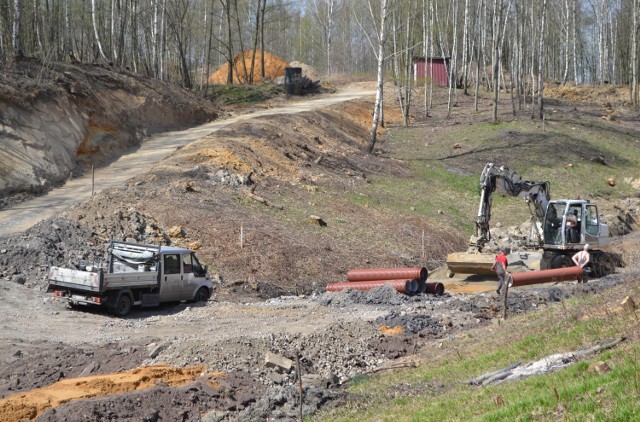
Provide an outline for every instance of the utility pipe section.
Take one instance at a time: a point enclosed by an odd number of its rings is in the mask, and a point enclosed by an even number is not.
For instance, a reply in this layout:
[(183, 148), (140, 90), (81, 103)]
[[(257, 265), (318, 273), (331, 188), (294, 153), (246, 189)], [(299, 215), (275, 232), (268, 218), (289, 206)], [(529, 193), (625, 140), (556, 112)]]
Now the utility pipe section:
[(571, 266), (571, 267), (525, 272), (512, 273), (513, 283), (513, 287), (543, 283), (582, 280), (583, 274), (582, 268), (575, 266)]
[(416, 292), (418, 288), (418, 284), (416, 280), (375, 280), (373, 281), (366, 281), (344, 282), (328, 283), (326, 287), (326, 291), (333, 292), (349, 289), (364, 290), (370, 290), (387, 284), (390, 285), (399, 292), (407, 294), (411, 294)]
[(425, 282), (428, 276), (428, 270), (424, 267), (411, 267), (407, 268), (383, 268), (361, 269), (355, 269), (347, 271), (347, 279), (349, 282), (362, 281), (383, 280), (398, 279), (404, 279), (408, 280), (413, 279), (421, 280)]
[(443, 295), (445, 290), (443, 283), (437, 282), (433, 283), (425, 283), (425, 293), (438, 295)]

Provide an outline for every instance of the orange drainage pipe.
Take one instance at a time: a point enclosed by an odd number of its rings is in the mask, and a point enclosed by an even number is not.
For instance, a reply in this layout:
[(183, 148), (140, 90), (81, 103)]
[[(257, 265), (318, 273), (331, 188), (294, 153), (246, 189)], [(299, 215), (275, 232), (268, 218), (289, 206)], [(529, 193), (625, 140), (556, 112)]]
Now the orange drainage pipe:
[(428, 270), (424, 267), (410, 267), (408, 268), (383, 268), (361, 269), (355, 269), (347, 271), (347, 280), (350, 282), (364, 281), (400, 279), (405, 280), (415, 279), (425, 281), (428, 276)]
[(557, 282), (578, 280), (582, 280), (583, 272), (581, 268), (576, 266), (561, 268), (526, 272), (512, 273), (513, 281), (513, 287), (535, 284), (553, 282)]
[(442, 295), (444, 294), (445, 289), (443, 283), (437, 282), (435, 283), (425, 283), (425, 292), (429, 294)]
[(417, 280), (376, 280), (374, 281), (339, 282), (327, 284), (326, 291), (333, 292), (349, 289), (364, 290), (370, 290), (387, 284), (390, 285), (399, 292), (407, 294), (414, 293), (417, 289)]

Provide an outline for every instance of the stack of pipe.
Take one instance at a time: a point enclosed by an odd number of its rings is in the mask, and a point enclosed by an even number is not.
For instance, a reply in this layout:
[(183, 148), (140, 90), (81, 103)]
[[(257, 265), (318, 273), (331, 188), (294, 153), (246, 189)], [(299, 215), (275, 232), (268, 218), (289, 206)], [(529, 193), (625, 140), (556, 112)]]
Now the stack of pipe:
[(354, 269), (347, 272), (347, 282), (329, 283), (326, 288), (327, 291), (341, 291), (346, 289), (369, 290), (386, 284), (390, 285), (399, 292), (407, 294), (427, 293), (440, 295), (444, 293), (444, 285), (441, 283), (427, 283), (428, 272), (426, 268), (422, 267), (412, 267), (408, 268), (384, 268), (362, 269)]

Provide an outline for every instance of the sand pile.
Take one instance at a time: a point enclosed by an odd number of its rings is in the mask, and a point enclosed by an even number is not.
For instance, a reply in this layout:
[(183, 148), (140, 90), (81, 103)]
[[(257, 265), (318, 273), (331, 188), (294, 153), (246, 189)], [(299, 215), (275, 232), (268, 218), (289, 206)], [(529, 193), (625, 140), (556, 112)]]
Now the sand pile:
[[(280, 76), (284, 76), (285, 72), (285, 68), (290, 65), (279, 57), (266, 52), (264, 53), (265, 73), (265, 79), (273, 80)], [(234, 84), (240, 84), (245, 83), (245, 77), (244, 68), (242, 64), (242, 56), (244, 56), (244, 61), (248, 74), (251, 70), (251, 62), (253, 55), (253, 50), (244, 51), (244, 55), (239, 54), (234, 58), (233, 81)], [(225, 63), (208, 78), (208, 83), (213, 84), (227, 84), (228, 63)], [(259, 82), (262, 80), (261, 73), (261, 55), (259, 50), (255, 51), (254, 66), (254, 72), (253, 82)]]

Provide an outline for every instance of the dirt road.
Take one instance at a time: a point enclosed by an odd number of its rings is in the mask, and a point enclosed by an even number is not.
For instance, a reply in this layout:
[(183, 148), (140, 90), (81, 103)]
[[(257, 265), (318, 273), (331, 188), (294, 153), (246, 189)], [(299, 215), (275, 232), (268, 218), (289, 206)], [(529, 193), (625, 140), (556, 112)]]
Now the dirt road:
[[(95, 184), (94, 189), (96, 193), (123, 183), (131, 177), (147, 171), (157, 163), (177, 149), (195, 140), (211, 134), (233, 123), (254, 118), (283, 114), (293, 114), (316, 109), (366, 96), (374, 95), (375, 91), (364, 89), (346, 89), (320, 98), (293, 102), (285, 105), (238, 115), (227, 119), (210, 122), (190, 129), (164, 133), (153, 136), (138, 149), (122, 156), (111, 164), (95, 171)], [(52, 216), (71, 204), (90, 198), (92, 193), (92, 177), (90, 173), (69, 181), (63, 186), (53, 190), (46, 195), (24, 202), (14, 207), (0, 210), (0, 236), (12, 234), (23, 231), (40, 221)]]

